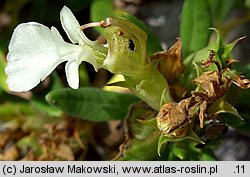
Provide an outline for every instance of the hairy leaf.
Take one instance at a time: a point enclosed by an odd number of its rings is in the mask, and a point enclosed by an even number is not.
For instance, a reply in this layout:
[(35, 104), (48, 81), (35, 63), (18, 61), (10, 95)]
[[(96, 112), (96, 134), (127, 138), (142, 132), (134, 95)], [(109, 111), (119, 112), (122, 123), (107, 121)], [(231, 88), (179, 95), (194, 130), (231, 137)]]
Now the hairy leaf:
[(51, 104), (55, 106), (65, 112), (77, 117), (81, 119), (99, 122), (117, 119), (123, 119), (127, 113), (129, 105), (134, 102), (138, 101), (138, 98), (131, 95), (104, 91), (100, 89), (90, 88), (81, 88), (77, 90), (73, 90), (68, 88), (64, 89), (56, 90), (51, 92), (46, 96), (46, 100)]

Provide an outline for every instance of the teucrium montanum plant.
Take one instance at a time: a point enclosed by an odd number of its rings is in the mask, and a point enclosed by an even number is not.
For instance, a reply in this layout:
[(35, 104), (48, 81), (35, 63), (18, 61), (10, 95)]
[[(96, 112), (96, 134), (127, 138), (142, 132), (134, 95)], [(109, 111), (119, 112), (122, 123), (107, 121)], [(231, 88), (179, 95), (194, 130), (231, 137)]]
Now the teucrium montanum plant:
[[(65, 70), (68, 83), (71, 88), (76, 89), (79, 87), (79, 74), (78, 68), (81, 62), (85, 61), (93, 65), (95, 70), (103, 68), (115, 74), (121, 74), (126, 78), (124, 82), (112, 83), (115, 85), (128, 87), (133, 93), (144, 101), (152, 108), (159, 111), (156, 118), (140, 122), (159, 128), (156, 131), (159, 136), (158, 147), (159, 155), (162, 145), (169, 141), (172, 142), (181, 141), (185, 139), (191, 139), (200, 143), (204, 143), (202, 139), (195, 134), (194, 128), (198, 129), (202, 129), (210, 123), (217, 123), (217, 115), (220, 113), (228, 113), (232, 114), (241, 121), (243, 120), (235, 108), (224, 99), (231, 83), (235, 84), (241, 88), (250, 88), (250, 80), (236, 74), (230, 68), (231, 64), (237, 61), (227, 58), (230, 52), (239, 39), (231, 44), (226, 45), (222, 44), (220, 36), (217, 30), (217, 42), (197, 52), (197, 55), (191, 54), (191, 61), (194, 65), (184, 65), (181, 60), (181, 41), (179, 40), (169, 51), (157, 52), (154, 55), (148, 56), (147, 45), (147, 34), (140, 28), (128, 20), (123, 18), (108, 18), (99, 22), (94, 22), (80, 26), (73, 14), (67, 7), (63, 7), (60, 14), (61, 23), (63, 28), (72, 43), (66, 43), (55, 27), (49, 28), (41, 24), (35, 22), (31, 22), (18, 25), (14, 31), (9, 46), (9, 52), (7, 56), (8, 65), (5, 70), (8, 77), (7, 82), (10, 90), (20, 92), (29, 90), (33, 88), (43, 80), (61, 63), (66, 61)], [(103, 34), (108, 44), (101, 44), (95, 41), (90, 41), (85, 35), (82, 30), (94, 26), (104, 27)], [(188, 81), (193, 81), (198, 87), (187, 97), (182, 96), (186, 92), (173, 83), (180, 78), (186, 85)], [(185, 77), (191, 75), (185, 74), (181, 77), (184, 72), (184, 67), (186, 72), (190, 70), (192, 75), (194, 69), (198, 73), (196, 78), (186, 80)], [(175, 94), (181, 98), (176, 102), (171, 98), (168, 83)], [(210, 51), (207, 61), (203, 55)], [(195, 121), (198, 117), (200, 125), (196, 126)], [(202, 54), (201, 58), (198, 54)]]
[[(49, 28), (41, 24), (34, 22), (24, 23), (17, 26), (13, 33), (9, 46), (9, 52), (7, 56), (8, 64), (5, 71), (8, 77), (7, 82), (10, 90), (20, 92), (29, 90), (33, 88), (42, 81), (61, 63), (67, 61), (65, 67), (65, 71), (68, 83), (71, 88), (76, 89), (79, 87), (79, 77), (78, 68), (82, 61), (92, 64), (96, 71), (101, 68), (106, 69), (115, 74), (123, 74), (126, 80), (123, 85), (131, 89), (132, 92), (150, 105), (154, 109), (159, 110), (163, 89), (168, 96), (168, 91), (167, 82), (157, 69), (155, 64), (148, 59), (146, 48), (147, 36), (140, 28), (124, 19), (118, 18), (108, 18), (100, 22), (91, 23), (80, 26), (80, 25), (69, 8), (63, 7), (60, 14), (60, 18), (62, 26), (68, 37), (72, 43), (68, 43), (64, 41), (58, 30), (54, 27)], [(85, 35), (82, 30), (94, 26), (99, 26), (104, 28), (104, 36), (107, 40), (107, 44), (101, 44), (95, 41), (90, 41)]]

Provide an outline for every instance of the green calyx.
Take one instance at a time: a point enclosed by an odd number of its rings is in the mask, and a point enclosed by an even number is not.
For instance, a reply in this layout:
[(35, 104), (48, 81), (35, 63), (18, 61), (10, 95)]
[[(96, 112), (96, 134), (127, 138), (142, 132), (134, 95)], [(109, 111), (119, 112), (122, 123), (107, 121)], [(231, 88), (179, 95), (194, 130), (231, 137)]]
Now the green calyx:
[(147, 36), (145, 32), (135, 25), (131, 23), (126, 20), (118, 18), (108, 18), (104, 21), (106, 25), (104, 31), (104, 37), (106, 38), (108, 47), (108, 54), (103, 64), (104, 68), (115, 74), (122, 74), (125, 76), (135, 79), (143, 78), (145, 74), (146, 70), (145, 68), (148, 63), (147, 58), (147, 52), (146, 48)]

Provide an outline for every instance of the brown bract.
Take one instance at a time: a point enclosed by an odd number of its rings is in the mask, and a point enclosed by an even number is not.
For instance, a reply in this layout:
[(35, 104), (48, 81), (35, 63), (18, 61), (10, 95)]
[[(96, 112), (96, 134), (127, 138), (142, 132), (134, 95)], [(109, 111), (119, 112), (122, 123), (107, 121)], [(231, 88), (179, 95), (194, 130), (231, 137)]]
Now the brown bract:
[(198, 85), (203, 89), (203, 91), (197, 92), (192, 92), (193, 95), (199, 96), (203, 98), (203, 100), (207, 100), (209, 103), (214, 101), (221, 97), (222, 96), (227, 92), (229, 84), (229, 80), (225, 78), (224, 77), (224, 82), (222, 79), (222, 75), (216, 71), (209, 71), (211, 72), (206, 72), (200, 76), (196, 78), (193, 82)]
[(247, 89), (250, 88), (250, 80), (246, 78), (243, 76), (235, 76), (233, 80), (233, 83), (239, 87), (243, 89)]
[(159, 66), (158, 64), (159, 70), (162, 74), (163, 74), (167, 81), (169, 85), (173, 84), (176, 79), (183, 73), (184, 69), (184, 64), (182, 63), (181, 56), (181, 40), (178, 38), (177, 42), (167, 51), (164, 51), (158, 52), (151, 56), (150, 59), (152, 61), (159, 61)]
[[(191, 92), (191, 96), (187, 98), (183, 99), (178, 103), (173, 102), (163, 105), (157, 117), (157, 124), (159, 129), (163, 135), (168, 136), (182, 137), (187, 133), (188, 125), (192, 122), (194, 118), (198, 116), (200, 123), (200, 128), (204, 128), (204, 122), (215, 116), (208, 116), (207, 110), (214, 102), (221, 98), (226, 94), (231, 83), (235, 84), (241, 88), (250, 88), (250, 80), (245, 78), (244, 76), (240, 76), (231, 71), (229, 67), (230, 67), (233, 62), (237, 62), (237, 60), (230, 59), (229, 64), (225, 69), (221, 69), (219, 62), (214, 60), (215, 53), (211, 49), (208, 61), (204, 60), (201, 64), (201, 66), (206, 68), (210, 67), (213, 63), (217, 65), (218, 70), (211, 71), (205, 72), (192, 81), (199, 86), (195, 91)], [(174, 69), (171, 70), (174, 71)]]

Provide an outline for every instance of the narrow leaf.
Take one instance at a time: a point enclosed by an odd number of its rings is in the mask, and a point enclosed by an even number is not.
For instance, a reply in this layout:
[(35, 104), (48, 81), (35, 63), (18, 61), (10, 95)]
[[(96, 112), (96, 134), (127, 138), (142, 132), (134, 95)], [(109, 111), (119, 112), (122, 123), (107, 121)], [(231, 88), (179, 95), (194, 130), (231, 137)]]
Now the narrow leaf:
[(138, 98), (131, 95), (104, 91), (100, 89), (92, 88), (81, 88), (77, 90), (73, 90), (68, 88), (66, 89), (62, 89), (53, 91), (49, 93), (46, 97), (47, 102), (55, 106), (65, 112), (69, 114), (80, 118), (81, 119), (99, 122), (118, 119), (122, 119), (127, 115), (129, 105), (134, 102), (138, 101)]
[(0, 48), (0, 90), (2, 89), (7, 92), (9, 91), (8, 87), (6, 83), (7, 76), (6, 75), (4, 71), (4, 68), (6, 64), (6, 61), (4, 59), (4, 55), (1, 50)]
[(188, 55), (205, 47), (208, 43), (210, 35), (209, 27), (211, 27), (211, 17), (209, 7), (207, 3), (207, 1), (195, 0), (186, 0), (184, 3), (182, 14), (181, 29), (180, 33), (182, 41), (183, 46), (182, 49), (183, 58), (184, 58)]
[(230, 104), (226, 101), (225, 102), (224, 97), (222, 97), (211, 105), (208, 109), (208, 113), (213, 114), (221, 114), (220, 116), (224, 118), (226, 124), (227, 124), (234, 127), (237, 126), (242, 125), (244, 120), (235, 108)]
[(243, 121), (243, 119), (235, 108), (230, 104), (226, 101), (225, 102), (224, 97), (223, 97), (219, 99), (210, 106), (208, 110), (208, 113), (218, 114), (223, 113), (229, 113), (234, 115), (242, 121)]

